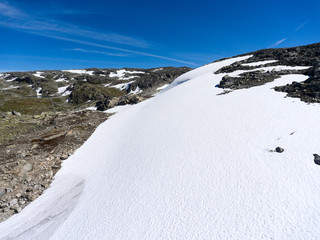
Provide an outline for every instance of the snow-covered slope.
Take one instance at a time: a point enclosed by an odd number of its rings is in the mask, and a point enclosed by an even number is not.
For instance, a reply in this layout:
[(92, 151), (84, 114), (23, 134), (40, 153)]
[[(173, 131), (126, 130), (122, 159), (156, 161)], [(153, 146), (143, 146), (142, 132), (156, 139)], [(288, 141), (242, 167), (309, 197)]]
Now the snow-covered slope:
[[(225, 74), (212, 74), (222, 67), (250, 57), (246, 56), (212, 63), (182, 75), (156, 97), (130, 107), (117, 114), (100, 126), (87, 142), (66, 161), (49, 189), (20, 213), (0, 224), (0, 239), (139, 239), (318, 239), (320, 235), (319, 223), (320, 219), (320, 167), (314, 164), (312, 154), (319, 152), (320, 122), (320, 106), (305, 103), (293, 98), (284, 98), (285, 94), (274, 91), (272, 87), (306, 79), (304, 75), (286, 75), (262, 86), (234, 91), (228, 94), (218, 95), (223, 89), (215, 88)], [(271, 152), (279, 146), (286, 150), (282, 153)]]

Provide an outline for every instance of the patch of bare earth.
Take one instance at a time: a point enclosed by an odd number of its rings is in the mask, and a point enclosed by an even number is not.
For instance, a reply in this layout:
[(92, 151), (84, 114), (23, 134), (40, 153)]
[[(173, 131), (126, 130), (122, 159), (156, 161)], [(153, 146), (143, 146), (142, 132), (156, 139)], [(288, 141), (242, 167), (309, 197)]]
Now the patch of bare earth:
[(6, 136), (0, 143), (0, 222), (5, 220), (14, 214), (19, 212), (27, 205), (38, 197), (49, 186), (52, 181), (54, 176), (61, 167), (61, 163), (86, 141), (94, 131), (98, 125), (105, 121), (111, 115), (102, 112), (92, 111), (85, 111), (62, 113), (46, 113), (32, 116), (28, 115), (16, 116), (18, 115), (7, 114), (0, 119), (0, 136)]

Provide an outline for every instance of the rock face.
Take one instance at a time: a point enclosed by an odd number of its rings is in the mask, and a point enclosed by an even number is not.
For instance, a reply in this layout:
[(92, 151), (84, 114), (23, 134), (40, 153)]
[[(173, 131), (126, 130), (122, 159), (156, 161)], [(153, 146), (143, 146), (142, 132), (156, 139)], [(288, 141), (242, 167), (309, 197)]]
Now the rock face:
[[(227, 73), (220, 82), (219, 87), (223, 88), (236, 89), (247, 88), (267, 83), (272, 81), (282, 75), (289, 74), (303, 74), (309, 76), (309, 79), (301, 83), (294, 82), (285, 86), (277, 86), (274, 90), (285, 92), (291, 97), (296, 97), (306, 102), (320, 102), (320, 43), (310, 45), (290, 48), (274, 49), (266, 49), (245, 54), (254, 56), (242, 62), (238, 62), (223, 68), (215, 73)], [(280, 66), (278, 65), (287, 66), (309, 66), (309, 68), (301, 69), (288, 69), (277, 71), (262, 71), (257, 68), (265, 67)], [(276, 60), (276, 62), (272, 62), (255, 66), (249, 64), (269, 60)], [(234, 72), (238, 70), (243, 70), (244, 72), (235, 77), (229, 76), (231, 72)]]

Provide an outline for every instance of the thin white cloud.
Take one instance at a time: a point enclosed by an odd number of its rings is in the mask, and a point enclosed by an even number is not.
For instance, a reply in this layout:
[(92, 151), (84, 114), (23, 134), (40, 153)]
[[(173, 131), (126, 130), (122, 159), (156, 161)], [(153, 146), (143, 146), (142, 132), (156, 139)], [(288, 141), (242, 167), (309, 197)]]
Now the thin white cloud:
[(39, 31), (54, 34), (65, 34), (71, 36), (75, 36), (89, 39), (94, 40), (98, 40), (103, 42), (107, 42), (125, 45), (142, 48), (147, 48), (151, 45), (145, 41), (140, 39), (122, 35), (113, 33), (103, 33), (91, 30), (80, 28), (74, 25), (62, 22), (54, 21), (49, 21), (33, 19), (8, 19), (4, 21), (0, 21), (0, 25), (6, 27), (20, 30), (24, 30)]
[(22, 55), (14, 55), (2, 54), (4, 55), (0, 55), (1, 58), (12, 59), (24, 59), (31, 60), (29, 59), (44, 60), (62, 61), (71, 62), (88, 63), (92, 63), (97, 64), (95, 63), (104, 64), (113, 64), (116, 62), (114, 61), (105, 61), (93, 60), (74, 58), (65, 58), (47, 57), (40, 56)]
[[(84, 29), (74, 25), (63, 22), (61, 22), (45, 19), (36, 18), (25, 14), (21, 11), (17, 9), (15, 11), (12, 7), (12, 11), (6, 10), (0, 11), (0, 15), (7, 17), (5, 20), (0, 21), (0, 26), (11, 28), (22, 31), (55, 39), (72, 42), (95, 47), (129, 53), (152, 57), (181, 63), (190, 65), (199, 66), (199, 65), (188, 61), (184, 61), (179, 59), (162, 56), (142, 51), (131, 50), (126, 48), (116, 47), (110, 46), (103, 43), (104, 42), (114, 43), (133, 47), (146, 48), (149, 44), (145, 41), (137, 38), (111, 33), (102, 33), (92, 30)], [(2, 9), (7, 9), (9, 5), (2, 3)], [(21, 12), (21, 14), (17, 13)]]
[(77, 39), (70, 38), (66, 37), (52, 35), (35, 32), (32, 32), (35, 34), (51, 38), (65, 41), (72, 42), (85, 45), (101, 48), (114, 50), (122, 52), (132, 53), (144, 56), (147, 56), (162, 59), (168, 60), (172, 61), (186, 64), (196, 66), (201, 66), (192, 62), (185, 61), (173, 58), (162, 56), (145, 52), (133, 50), (122, 48), (105, 45), (97, 43), (90, 42)]
[(288, 39), (286, 38), (284, 38), (274, 43), (271, 47), (275, 47), (281, 44)]
[(0, 2), (0, 15), (12, 18), (16, 18), (20, 17), (25, 16), (25, 14), (16, 8), (13, 7), (8, 4), (4, 3), (5, 2)]
[(298, 26), (295, 30), (295, 32), (296, 32), (303, 28), (309, 21), (310, 20), (307, 20), (305, 21)]
[(64, 50), (77, 52), (88, 53), (92, 53), (106, 55), (111, 56), (124, 57), (128, 56), (128, 54), (116, 53), (105, 52), (103, 51), (90, 50), (79, 48), (76, 48), (72, 49), (66, 49)]

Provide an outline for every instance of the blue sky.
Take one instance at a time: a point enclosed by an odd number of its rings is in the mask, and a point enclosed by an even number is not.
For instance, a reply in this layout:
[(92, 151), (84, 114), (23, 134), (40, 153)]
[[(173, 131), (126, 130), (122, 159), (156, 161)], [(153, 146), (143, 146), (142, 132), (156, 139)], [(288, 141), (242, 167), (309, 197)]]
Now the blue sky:
[(264, 48), (277, 47), (288, 47), (313, 43), (320, 41), (320, 17), (319, 13), (320, 5), (320, 0), (290, 1), (256, 0), (234, 1), (206, 1), (202, 0), (194, 1), (159, 1), (93, 0), (89, 1), (77, 0), (14, 0), (6, 1), (0, 0), (0, 71), (22, 70), (70, 69), (96, 67), (105, 68), (138, 67), (145, 68), (164, 66), (185, 66), (196, 67), (213, 61), (217, 59)]

